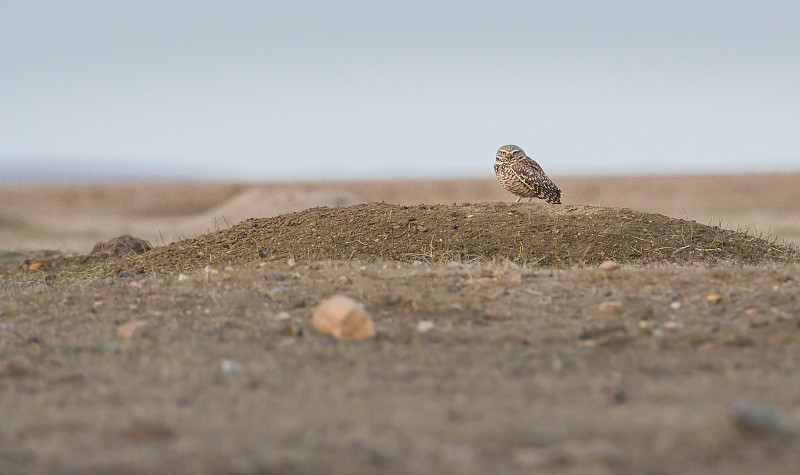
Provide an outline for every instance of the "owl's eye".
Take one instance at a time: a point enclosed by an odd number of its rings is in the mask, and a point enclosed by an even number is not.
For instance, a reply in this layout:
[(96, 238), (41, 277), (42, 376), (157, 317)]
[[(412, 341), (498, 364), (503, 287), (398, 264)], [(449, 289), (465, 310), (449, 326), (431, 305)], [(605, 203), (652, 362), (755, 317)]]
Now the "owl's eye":
[(506, 156), (507, 154), (508, 153), (504, 150), (501, 150), (500, 153), (502, 156)]

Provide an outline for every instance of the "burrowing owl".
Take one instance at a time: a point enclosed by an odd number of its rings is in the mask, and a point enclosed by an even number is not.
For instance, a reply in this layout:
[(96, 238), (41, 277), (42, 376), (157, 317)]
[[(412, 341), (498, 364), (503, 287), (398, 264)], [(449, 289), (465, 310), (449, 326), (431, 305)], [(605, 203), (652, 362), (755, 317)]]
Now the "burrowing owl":
[(549, 203), (560, 204), (561, 191), (546, 175), (538, 163), (527, 156), (521, 148), (515, 145), (504, 145), (497, 150), (494, 168), (498, 179), (505, 189), (518, 196), (516, 203), (523, 198), (529, 198), (529, 202), (534, 198), (539, 198)]

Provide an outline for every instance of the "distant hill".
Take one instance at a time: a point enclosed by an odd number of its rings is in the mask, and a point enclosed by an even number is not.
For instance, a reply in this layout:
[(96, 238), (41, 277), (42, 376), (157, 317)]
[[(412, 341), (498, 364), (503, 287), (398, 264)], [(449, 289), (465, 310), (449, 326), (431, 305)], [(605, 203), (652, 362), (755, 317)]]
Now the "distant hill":
[(84, 182), (95, 181), (196, 178), (200, 175), (189, 170), (172, 169), (164, 164), (154, 164), (133, 159), (121, 161), (117, 158), (107, 160), (95, 159), (36, 157), (2, 157), (0, 161), (0, 182), (46, 182)]

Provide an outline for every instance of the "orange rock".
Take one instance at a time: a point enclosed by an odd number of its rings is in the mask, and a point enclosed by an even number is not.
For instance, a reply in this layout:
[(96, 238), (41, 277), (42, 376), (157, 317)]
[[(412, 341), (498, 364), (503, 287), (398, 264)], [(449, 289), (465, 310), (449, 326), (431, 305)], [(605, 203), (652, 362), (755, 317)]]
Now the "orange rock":
[(605, 301), (600, 303), (598, 307), (598, 311), (602, 313), (621, 313), (623, 308), (622, 302), (618, 301)]
[(321, 302), (315, 311), (312, 320), (313, 325), (318, 332), (331, 334), (334, 338), (345, 341), (349, 341), (374, 337), (376, 333), (372, 319), (364, 308), (362, 304), (348, 297), (340, 295), (336, 295)]
[(706, 302), (711, 303), (717, 304), (721, 302), (723, 298), (721, 295), (717, 294), (710, 294), (705, 297)]
[(698, 352), (707, 352), (712, 350), (715, 348), (715, 344), (711, 341), (708, 341), (698, 346), (697, 349)]
[(617, 270), (620, 268), (620, 265), (616, 262), (612, 260), (607, 260), (602, 263), (599, 266), (600, 269), (609, 272)]
[(28, 268), (29, 270), (34, 271), (39, 270), (43, 265), (43, 263), (41, 262), (34, 262), (30, 264)]
[(144, 321), (131, 321), (126, 323), (119, 326), (117, 330), (118, 336), (123, 339), (130, 339), (138, 328), (145, 326), (147, 323)]

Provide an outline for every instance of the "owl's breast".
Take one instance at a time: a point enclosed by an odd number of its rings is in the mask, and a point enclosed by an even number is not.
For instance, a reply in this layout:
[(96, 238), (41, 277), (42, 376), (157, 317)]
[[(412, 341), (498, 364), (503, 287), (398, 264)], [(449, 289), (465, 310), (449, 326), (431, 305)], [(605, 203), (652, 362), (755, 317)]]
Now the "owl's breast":
[(513, 173), (510, 166), (505, 163), (499, 162), (494, 164), (494, 170), (498, 179), (502, 182), (505, 182), (509, 180), (513, 177)]

